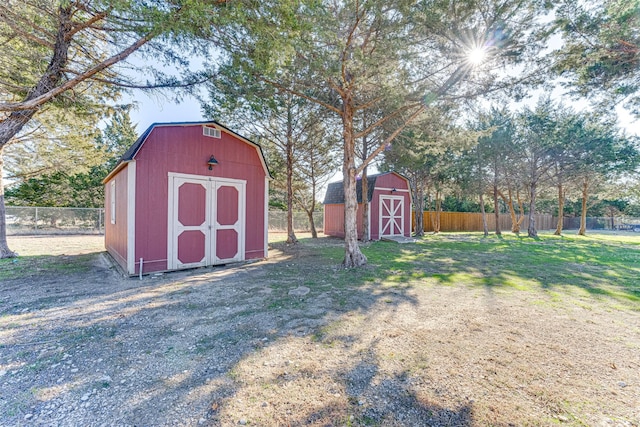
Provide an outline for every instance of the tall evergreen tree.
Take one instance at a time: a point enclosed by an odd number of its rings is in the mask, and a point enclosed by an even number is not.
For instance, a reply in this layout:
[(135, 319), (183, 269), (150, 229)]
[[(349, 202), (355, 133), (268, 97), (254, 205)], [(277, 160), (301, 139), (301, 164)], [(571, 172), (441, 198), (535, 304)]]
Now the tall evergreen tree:
[(548, 98), (542, 98), (533, 109), (525, 108), (518, 114), (518, 131), (516, 137), (524, 163), (524, 174), (529, 194), (529, 201), (528, 218), (529, 222), (527, 232), (529, 237), (537, 237), (537, 230), (535, 221), (537, 197), (540, 185), (548, 176), (548, 172), (553, 166), (553, 155), (554, 145), (560, 143), (555, 139), (556, 124), (556, 105)]
[(93, 141), (87, 155), (95, 159), (94, 165), (89, 168), (80, 169), (76, 167), (54, 171), (29, 178), (23, 178), (17, 183), (7, 189), (5, 195), (8, 205), (24, 206), (85, 207), (99, 208), (104, 206), (104, 188), (102, 181), (113, 168), (126, 149), (135, 142), (137, 135), (136, 127), (131, 121), (128, 108), (123, 108), (115, 111), (105, 129), (96, 136)]
[(556, 24), (562, 31), (564, 42), (562, 46), (556, 53), (555, 69), (565, 77), (569, 77), (569, 82), (579, 94), (600, 103), (607, 109), (614, 103), (624, 102), (635, 115), (640, 115), (640, 31), (640, 0), (610, 0), (577, 2), (572, 0), (564, 0), (559, 3), (556, 15)]
[[(325, 1), (306, 4), (295, 11), (299, 24), (294, 40), (281, 51), (265, 49), (258, 34), (248, 34), (229, 47), (236, 52), (229, 61), (251, 70), (273, 85), (314, 102), (337, 115), (341, 123), (342, 169), (345, 198), (345, 268), (364, 265), (367, 260), (357, 244), (356, 213), (356, 177), (403, 131), (404, 127), (421, 116), (427, 108), (443, 98), (473, 97), (478, 94), (508, 86), (523, 77), (504, 72), (504, 67), (540, 49), (537, 15), (541, 12), (540, 3), (523, 1), (462, 1), (439, 0), (434, 2), (354, 0), (342, 2)], [(372, 149), (365, 161), (357, 161), (356, 142), (392, 121), (399, 123)], [(293, 89), (279, 80), (283, 70), (295, 69), (301, 77)], [(379, 109), (382, 104), (385, 115), (363, 127), (359, 118), (364, 112)]]
[[(233, 66), (222, 66), (218, 72), (218, 79), (209, 83), (209, 98), (202, 103), (206, 115), (215, 119), (219, 117), (233, 124), (234, 128), (259, 141), (263, 145), (271, 166), (281, 166), (272, 168), (276, 190), (283, 192), (287, 211), (287, 243), (297, 243), (297, 238), (294, 230), (293, 211), (296, 205), (301, 206), (308, 214), (313, 233), (317, 235), (312, 220), (317, 187), (326, 177), (330, 169), (336, 168), (332, 150), (335, 143), (334, 131), (335, 121), (317, 106), (306, 99), (296, 96), (289, 91), (273, 87)], [(296, 77), (292, 72), (288, 86), (293, 87)]]
[[(455, 112), (451, 110), (430, 108), (422, 118), (409, 125), (384, 152), (384, 158), (381, 166), (383, 170), (393, 170), (402, 174), (408, 178), (411, 186), (415, 216), (415, 235), (420, 236), (424, 235), (423, 213), (426, 207), (435, 209), (435, 213), (432, 217), (434, 231), (439, 232), (439, 207), (443, 197), (442, 190), (447, 183), (455, 180), (453, 168), (457, 166), (455, 159), (459, 153), (477, 143), (478, 133), (474, 131), (466, 131), (453, 124)], [(426, 206), (427, 200), (435, 204)]]

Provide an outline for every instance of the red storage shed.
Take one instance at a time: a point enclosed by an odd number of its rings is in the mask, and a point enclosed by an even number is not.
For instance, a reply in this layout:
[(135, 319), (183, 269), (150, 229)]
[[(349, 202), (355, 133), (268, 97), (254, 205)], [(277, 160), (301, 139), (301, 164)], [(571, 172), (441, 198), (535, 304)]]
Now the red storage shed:
[[(369, 202), (369, 235), (366, 240), (378, 240), (385, 237), (400, 236), (411, 237), (411, 196), (409, 182), (407, 178), (395, 172), (388, 172), (367, 177), (367, 198)], [(328, 184), (324, 202), (324, 235), (344, 237), (344, 194), (342, 181)], [(356, 189), (358, 201), (357, 224), (358, 237), (362, 240), (363, 232), (362, 213), (363, 209), (362, 198), (362, 183), (360, 179), (356, 182)]]
[(105, 247), (116, 261), (130, 275), (219, 264), (267, 257), (268, 201), (268, 183), (270, 175), (260, 146), (214, 121), (179, 123), (158, 123), (151, 125), (125, 153), (115, 168), (105, 179)]

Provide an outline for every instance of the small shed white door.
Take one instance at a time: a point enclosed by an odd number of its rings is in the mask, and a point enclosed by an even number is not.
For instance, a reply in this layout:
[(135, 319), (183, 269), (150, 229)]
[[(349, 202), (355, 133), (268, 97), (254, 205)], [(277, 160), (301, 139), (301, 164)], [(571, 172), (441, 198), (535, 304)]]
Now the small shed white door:
[(379, 234), (380, 238), (388, 236), (400, 236), (404, 235), (404, 219), (405, 213), (404, 204), (405, 198), (402, 196), (395, 196), (379, 195)]
[(245, 222), (245, 181), (169, 173), (168, 239), (167, 256), (168, 269), (182, 269), (244, 260)]

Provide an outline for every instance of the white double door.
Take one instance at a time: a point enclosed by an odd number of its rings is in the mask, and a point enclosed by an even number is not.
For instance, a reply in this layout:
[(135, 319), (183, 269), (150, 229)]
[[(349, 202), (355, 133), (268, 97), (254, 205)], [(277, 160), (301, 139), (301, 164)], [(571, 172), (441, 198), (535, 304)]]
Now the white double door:
[(244, 260), (245, 224), (245, 201), (246, 181), (203, 176), (169, 173), (168, 240), (168, 269), (179, 269), (218, 264)]

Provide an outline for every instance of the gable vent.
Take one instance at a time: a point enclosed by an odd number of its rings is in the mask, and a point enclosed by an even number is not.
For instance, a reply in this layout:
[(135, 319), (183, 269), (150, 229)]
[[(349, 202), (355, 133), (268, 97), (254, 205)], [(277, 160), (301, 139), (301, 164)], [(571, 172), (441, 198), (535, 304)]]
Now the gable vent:
[(203, 129), (203, 135), (214, 138), (216, 138), (220, 139), (221, 137), (221, 131), (218, 129), (212, 127), (204, 126)]

